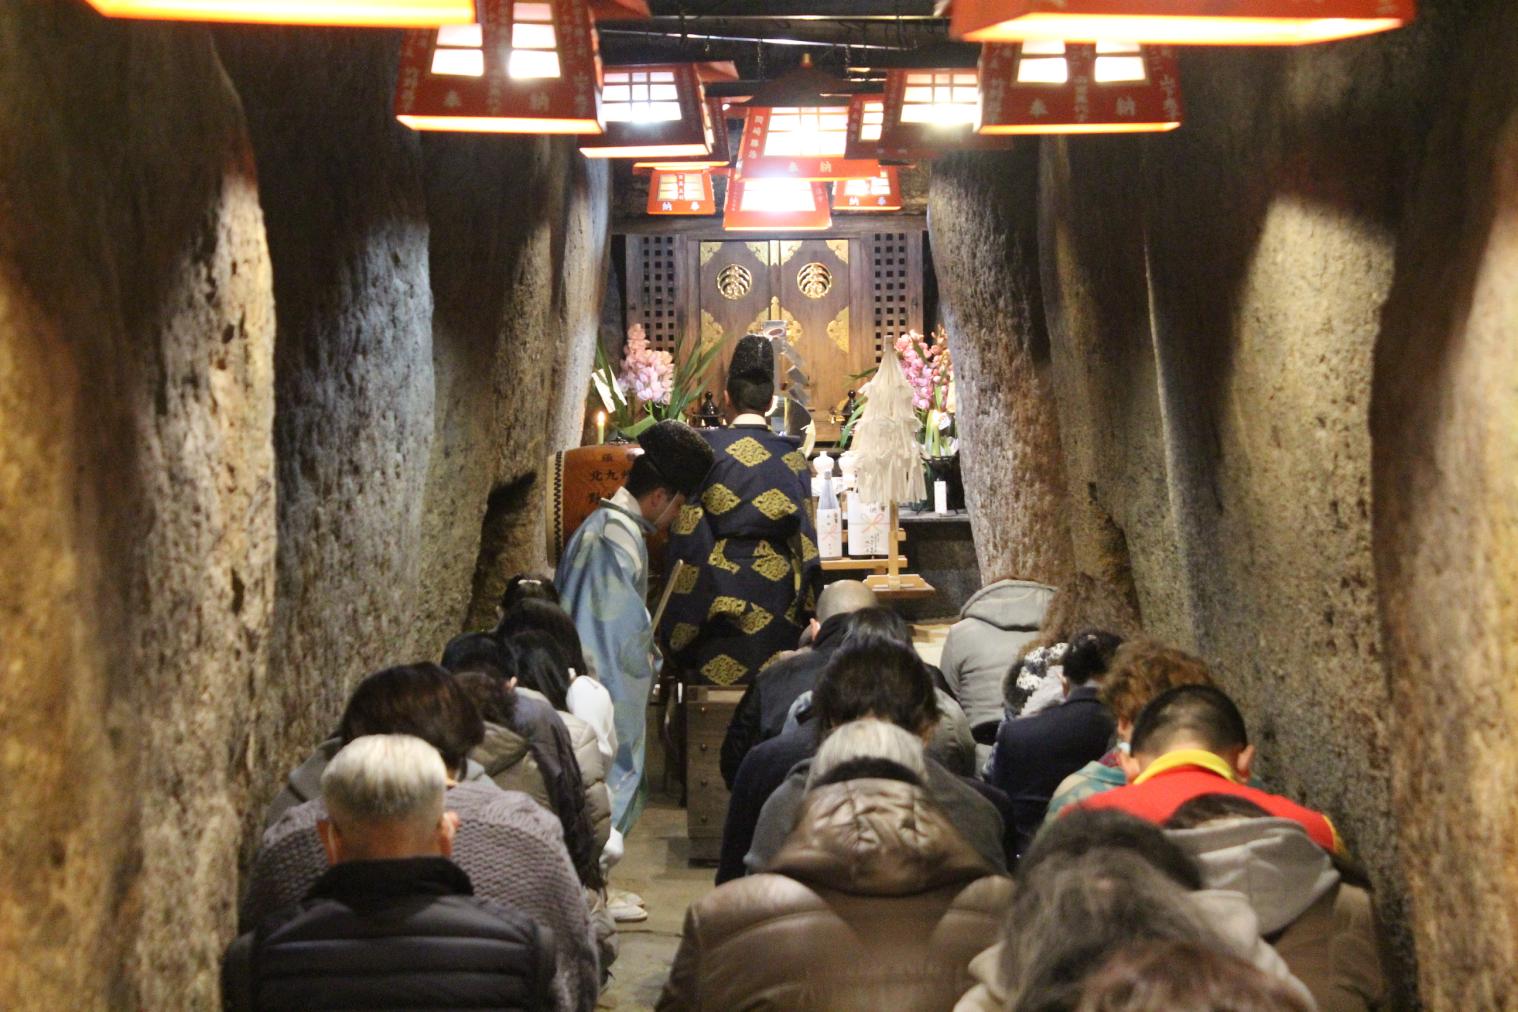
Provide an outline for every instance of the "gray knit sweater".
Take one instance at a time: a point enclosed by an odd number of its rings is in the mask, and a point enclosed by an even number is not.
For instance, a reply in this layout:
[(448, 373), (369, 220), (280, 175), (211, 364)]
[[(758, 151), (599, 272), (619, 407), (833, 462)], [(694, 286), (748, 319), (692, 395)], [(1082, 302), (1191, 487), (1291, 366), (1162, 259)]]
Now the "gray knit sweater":
[[(460, 818), (452, 859), (468, 874), (477, 895), (516, 907), (553, 931), (556, 947), (555, 999), (561, 1012), (591, 1012), (596, 1004), (599, 978), (596, 945), (583, 893), (565, 847), (559, 821), (521, 791), (504, 791), (489, 780), (474, 780), (449, 789), (445, 806)], [(242, 910), (242, 930), (251, 930), (271, 914), (302, 899), (329, 865), (315, 827), (326, 813), (319, 798), (292, 808), (265, 831)]]

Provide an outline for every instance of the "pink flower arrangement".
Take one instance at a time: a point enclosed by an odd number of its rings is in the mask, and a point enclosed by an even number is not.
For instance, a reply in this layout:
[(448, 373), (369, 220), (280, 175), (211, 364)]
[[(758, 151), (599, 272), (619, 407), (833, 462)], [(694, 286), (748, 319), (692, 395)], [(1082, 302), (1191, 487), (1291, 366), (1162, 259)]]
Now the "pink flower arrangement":
[(914, 392), (914, 409), (926, 412), (930, 407), (942, 409), (945, 405), (949, 385), (953, 379), (952, 363), (946, 340), (941, 338), (930, 344), (925, 344), (922, 335), (913, 330), (897, 338), (894, 346), (908, 381)]
[(672, 353), (650, 349), (643, 325), (636, 324), (629, 328), (622, 369), (617, 378), (623, 391), (629, 393), (634, 400), (647, 404), (667, 402), (671, 396), (675, 371)]

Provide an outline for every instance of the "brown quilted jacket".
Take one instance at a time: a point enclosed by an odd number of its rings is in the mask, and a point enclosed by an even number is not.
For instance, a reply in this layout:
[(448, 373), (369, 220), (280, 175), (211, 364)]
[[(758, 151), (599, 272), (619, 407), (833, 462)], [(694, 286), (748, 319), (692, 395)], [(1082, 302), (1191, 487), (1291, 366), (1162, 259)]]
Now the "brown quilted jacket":
[(862, 779), (822, 787), (807, 795), (796, 827), (767, 872), (724, 884), (691, 906), (671, 973), (657, 1007), (661, 1010), (902, 1010), (948, 1010), (973, 982), (966, 971), (971, 958), (994, 941), (1011, 895), (1011, 880), (996, 874), (952, 826), (920, 787), (892, 780)]

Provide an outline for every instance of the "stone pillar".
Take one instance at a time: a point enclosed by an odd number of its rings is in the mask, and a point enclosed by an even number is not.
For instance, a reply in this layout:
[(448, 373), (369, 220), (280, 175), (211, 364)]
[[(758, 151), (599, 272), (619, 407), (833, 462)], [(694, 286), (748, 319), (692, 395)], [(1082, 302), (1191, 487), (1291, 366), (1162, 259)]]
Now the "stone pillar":
[(1057, 415), (1048, 379), (1049, 352), (1040, 298), (1036, 240), (1037, 147), (1029, 144), (1012, 153), (959, 154), (940, 159), (933, 168), (928, 201), (928, 225), (942, 313), (955, 366), (959, 412), (956, 417), (969, 514), (983, 581), (1015, 576), (1063, 586), (1073, 574), (1070, 534), (1065, 517), (1066, 489)]

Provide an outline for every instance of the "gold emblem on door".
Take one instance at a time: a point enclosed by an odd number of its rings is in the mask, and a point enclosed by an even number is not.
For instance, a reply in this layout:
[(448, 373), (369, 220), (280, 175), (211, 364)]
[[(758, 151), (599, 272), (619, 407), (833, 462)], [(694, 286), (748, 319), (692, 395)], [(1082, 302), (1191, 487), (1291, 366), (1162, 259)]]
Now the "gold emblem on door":
[(752, 287), (752, 276), (749, 270), (739, 264), (732, 263), (723, 267), (718, 273), (716, 279), (716, 286), (720, 295), (729, 300), (739, 300), (748, 294)]
[(808, 298), (815, 299), (823, 298), (833, 287), (833, 277), (831, 271), (821, 262), (810, 262), (803, 266), (797, 276), (797, 284), (801, 293)]

